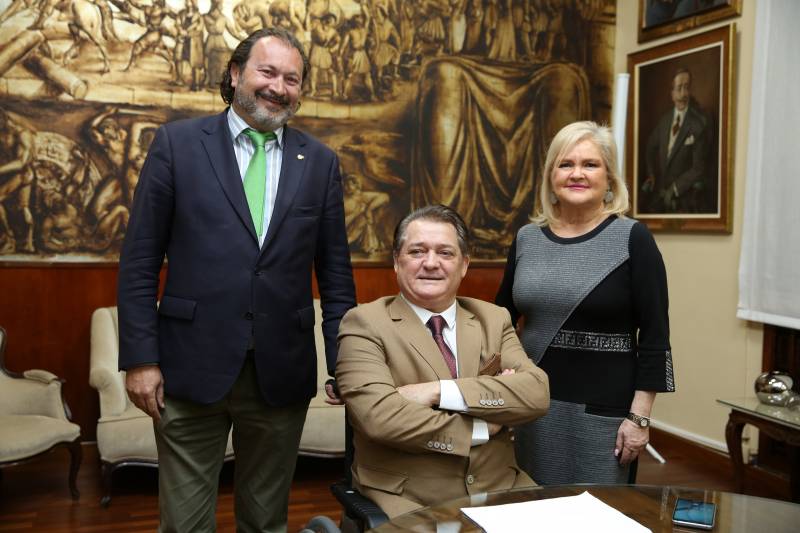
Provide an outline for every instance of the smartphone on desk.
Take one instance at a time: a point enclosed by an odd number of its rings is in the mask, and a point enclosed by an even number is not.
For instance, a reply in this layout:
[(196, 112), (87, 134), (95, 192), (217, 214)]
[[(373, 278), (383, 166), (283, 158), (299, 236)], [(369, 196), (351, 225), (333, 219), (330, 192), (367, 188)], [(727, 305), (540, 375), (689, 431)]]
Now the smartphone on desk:
[(673, 524), (688, 527), (710, 530), (714, 527), (714, 523), (716, 511), (716, 505), (713, 503), (687, 499), (683, 498), (677, 498), (672, 520)]

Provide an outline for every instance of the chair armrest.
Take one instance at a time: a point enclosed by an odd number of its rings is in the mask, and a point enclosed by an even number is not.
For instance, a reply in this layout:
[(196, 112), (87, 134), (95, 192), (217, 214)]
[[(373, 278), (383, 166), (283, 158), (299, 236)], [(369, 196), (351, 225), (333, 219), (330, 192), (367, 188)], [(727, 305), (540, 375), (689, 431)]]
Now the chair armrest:
[(127, 394), (124, 388), (124, 382), (119, 371), (113, 371), (106, 367), (95, 367), (90, 370), (89, 380), (89, 384), (98, 391), (100, 402), (100, 409), (101, 417), (118, 416), (124, 412), (127, 407)]
[(331, 487), (331, 492), (344, 508), (345, 514), (363, 524), (365, 530), (371, 529), (375, 528), (389, 520), (388, 516), (371, 500), (363, 495), (357, 490), (344, 482), (336, 482)]
[(100, 411), (102, 417), (118, 416), (124, 412), (128, 404), (128, 399), (124, 384), (124, 374), (118, 370), (118, 338), (116, 312), (115, 308), (106, 307), (96, 309), (93, 313), (91, 323), (90, 368), (89, 384), (98, 391), (100, 398)]
[[(16, 415), (40, 415), (62, 420), (70, 420), (71, 415), (62, 395), (62, 380), (45, 371), (33, 371), (35, 377), (31, 378), (24, 375), (20, 377), (11, 377), (4, 375), (0, 387), (0, 413)], [(52, 379), (45, 380), (44, 376), (53, 376)]]
[(33, 369), (22, 372), (25, 378), (41, 382), (45, 384), (49, 384), (50, 382), (55, 381), (59, 379), (56, 375), (48, 371), (39, 369)]

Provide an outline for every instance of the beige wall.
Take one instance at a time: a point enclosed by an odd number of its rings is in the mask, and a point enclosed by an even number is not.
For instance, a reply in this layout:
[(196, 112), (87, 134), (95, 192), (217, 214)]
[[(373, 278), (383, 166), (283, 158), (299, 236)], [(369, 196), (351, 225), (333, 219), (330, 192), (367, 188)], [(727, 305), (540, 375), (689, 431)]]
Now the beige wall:
[(622, 0), (618, 2), (615, 73), (627, 72), (627, 54), (734, 22), (737, 28), (734, 50), (734, 74), (732, 108), (734, 133), (733, 138), (733, 233), (728, 235), (678, 234), (656, 234), (656, 239), (665, 260), (669, 284), (671, 333), (677, 392), (658, 396), (653, 412), (654, 426), (720, 449), (725, 449), (724, 431), (728, 411), (715, 402), (716, 398), (732, 398), (753, 395), (752, 383), (761, 370), (762, 329), (760, 325), (737, 319), (735, 315), (738, 296), (738, 267), (741, 244), (750, 102), (749, 98), (752, 67), (755, 19), (754, 0), (744, 0), (742, 15), (701, 29), (641, 44), (637, 44), (638, 1)]

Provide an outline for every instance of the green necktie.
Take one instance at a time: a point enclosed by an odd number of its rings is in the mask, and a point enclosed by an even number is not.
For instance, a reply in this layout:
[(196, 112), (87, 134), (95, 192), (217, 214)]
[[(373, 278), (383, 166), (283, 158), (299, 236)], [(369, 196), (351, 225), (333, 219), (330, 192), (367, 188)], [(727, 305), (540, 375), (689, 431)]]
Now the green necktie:
[(263, 133), (247, 128), (242, 132), (252, 140), (255, 150), (246, 171), (244, 181), (244, 189), (257, 235), (260, 239), (263, 232), (264, 208), (266, 185), (266, 159), (265, 142), (276, 139), (274, 132)]

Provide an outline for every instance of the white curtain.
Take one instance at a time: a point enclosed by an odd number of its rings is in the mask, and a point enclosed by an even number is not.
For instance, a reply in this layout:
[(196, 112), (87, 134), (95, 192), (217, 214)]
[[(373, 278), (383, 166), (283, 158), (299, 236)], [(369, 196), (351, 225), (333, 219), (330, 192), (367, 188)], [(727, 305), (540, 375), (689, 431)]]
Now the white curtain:
[[(793, 0), (760, 0), (756, 3), (756, 20), (746, 181), (743, 237), (740, 261), (738, 317), (800, 330), (800, 30), (800, 2)], [(746, 80), (741, 80), (740, 87), (746, 91)]]

